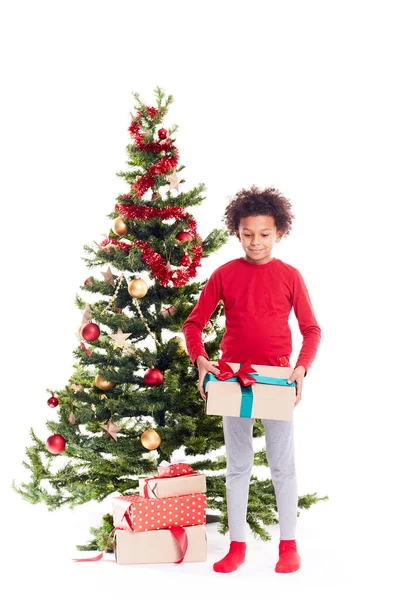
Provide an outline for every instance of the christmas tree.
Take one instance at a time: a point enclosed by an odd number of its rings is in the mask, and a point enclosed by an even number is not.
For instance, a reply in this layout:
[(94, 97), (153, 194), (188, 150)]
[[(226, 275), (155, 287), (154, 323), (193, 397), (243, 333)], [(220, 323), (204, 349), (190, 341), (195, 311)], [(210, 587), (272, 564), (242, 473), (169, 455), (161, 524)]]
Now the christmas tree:
[[(57, 412), (58, 420), (49, 420), (46, 424), (51, 434), (45, 442), (31, 430), (33, 445), (26, 450), (28, 460), (23, 464), (31, 471), (29, 483), (13, 484), (15, 490), (31, 503), (44, 502), (51, 511), (65, 505), (72, 507), (94, 500), (102, 501), (111, 496), (138, 493), (138, 476), (153, 474), (161, 460), (170, 461), (176, 453), (186, 458), (194, 470), (207, 474), (207, 506), (220, 516), (219, 532), (224, 533), (228, 530), (225, 497), (225, 454), (211, 451), (223, 450), (222, 417), (206, 416), (197, 387), (198, 370), (193, 367), (185, 347), (182, 327), (206, 281), (193, 281), (203, 260), (227, 242), (228, 232), (216, 228), (203, 240), (197, 231), (195, 218), (185, 209), (203, 203), (205, 188), (203, 184), (185, 192), (181, 188), (185, 182), (174, 137), (177, 126), (165, 127), (165, 118), (173, 98), (157, 88), (155, 92), (156, 106), (146, 106), (135, 93), (135, 114), (131, 114), (129, 130), (132, 142), (127, 145), (128, 170), (117, 174), (128, 184), (129, 191), (118, 196), (110, 218), (110, 231), (104, 241), (85, 247), (85, 261), (89, 269), (99, 269), (99, 274), (88, 277), (81, 288), (84, 297), (77, 295), (76, 304), (82, 312), (82, 322), (78, 331), (79, 343), (74, 352), (75, 362), (72, 375), (63, 389), (49, 391), (48, 406)], [(264, 540), (270, 539), (266, 526), (278, 522), (275, 495), (271, 480), (252, 477), (247, 521), (255, 535)], [(224, 334), (222, 301), (204, 330), (205, 348), (211, 360), (218, 360), (220, 340)], [(107, 537), (112, 528), (112, 516), (106, 513), (98, 529), (91, 529), (94, 539), (80, 549), (103, 549)], [(313, 494), (299, 497), (299, 508), (307, 508), (321, 499)], [(255, 453), (255, 465), (267, 465), (264, 450)], [(265, 435), (261, 422), (255, 421), (254, 437)]]

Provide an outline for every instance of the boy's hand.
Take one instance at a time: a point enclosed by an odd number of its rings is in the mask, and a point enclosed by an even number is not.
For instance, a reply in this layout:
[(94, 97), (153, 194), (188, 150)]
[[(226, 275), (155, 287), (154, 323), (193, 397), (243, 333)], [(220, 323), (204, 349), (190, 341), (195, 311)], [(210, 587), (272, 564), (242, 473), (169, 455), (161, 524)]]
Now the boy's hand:
[(196, 359), (196, 363), (199, 371), (199, 377), (198, 386), (201, 396), (204, 401), (206, 400), (206, 395), (203, 387), (204, 383), (204, 379), (207, 373), (210, 372), (217, 376), (220, 372), (220, 369), (215, 365), (213, 364), (203, 356), (200, 356)]
[(287, 381), (289, 383), (296, 382), (296, 397), (295, 406), (300, 402), (301, 398), (303, 385), (303, 381), (305, 374), (305, 367), (301, 366), (297, 366), (293, 371)]

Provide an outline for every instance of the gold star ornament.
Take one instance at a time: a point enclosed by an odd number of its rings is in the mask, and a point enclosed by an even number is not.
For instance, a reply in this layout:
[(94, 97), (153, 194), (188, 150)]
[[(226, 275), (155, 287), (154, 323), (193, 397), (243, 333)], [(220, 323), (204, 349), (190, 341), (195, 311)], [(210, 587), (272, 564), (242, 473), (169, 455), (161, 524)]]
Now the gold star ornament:
[(119, 427), (113, 423), (111, 417), (109, 421), (106, 425), (100, 425), (100, 427), (104, 429), (106, 431), (107, 435), (112, 437), (116, 442), (117, 440), (117, 434), (121, 429), (121, 427)]
[(78, 392), (83, 390), (85, 388), (82, 385), (73, 383), (71, 386), (74, 391), (74, 395), (75, 394)]
[(105, 281), (109, 283), (114, 287), (115, 287), (115, 279), (117, 279), (117, 276), (112, 274), (110, 267), (109, 266), (106, 272), (101, 272), (101, 273), (103, 276)]
[(130, 337), (133, 334), (124, 334), (120, 328), (119, 327), (116, 334), (109, 334), (109, 335), (113, 340), (114, 346), (117, 348), (127, 348), (126, 339)]
[(181, 180), (179, 178), (177, 174), (175, 168), (173, 172), (171, 175), (166, 176), (166, 178), (170, 185), (170, 189), (176, 189), (178, 192), (179, 190), (179, 184)]
[(69, 416), (68, 418), (68, 422), (73, 425), (76, 424), (76, 417), (73, 411), (71, 411)]

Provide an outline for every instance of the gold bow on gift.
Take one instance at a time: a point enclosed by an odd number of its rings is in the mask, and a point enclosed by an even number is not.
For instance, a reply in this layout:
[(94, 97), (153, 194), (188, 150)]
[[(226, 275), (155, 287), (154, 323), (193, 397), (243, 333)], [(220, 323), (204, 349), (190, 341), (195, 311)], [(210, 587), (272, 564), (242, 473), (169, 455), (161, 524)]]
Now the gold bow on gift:
[(251, 385), (256, 382), (255, 378), (246, 374), (251, 373), (258, 373), (251, 365), (250, 359), (248, 360), (237, 370), (239, 371), (234, 372), (231, 366), (223, 360), (219, 359), (217, 367), (220, 369), (220, 373), (214, 376), (219, 380), (224, 381), (233, 377), (237, 377), (242, 385), (246, 387)]

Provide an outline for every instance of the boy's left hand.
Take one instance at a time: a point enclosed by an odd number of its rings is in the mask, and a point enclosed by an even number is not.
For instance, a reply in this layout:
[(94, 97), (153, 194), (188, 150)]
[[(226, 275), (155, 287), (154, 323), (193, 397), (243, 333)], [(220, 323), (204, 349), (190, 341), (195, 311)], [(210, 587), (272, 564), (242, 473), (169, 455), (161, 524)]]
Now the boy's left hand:
[(303, 381), (305, 374), (305, 368), (302, 366), (297, 366), (293, 371), (288, 379), (288, 383), (296, 382), (296, 400), (294, 406), (296, 406), (300, 402), (302, 393)]

